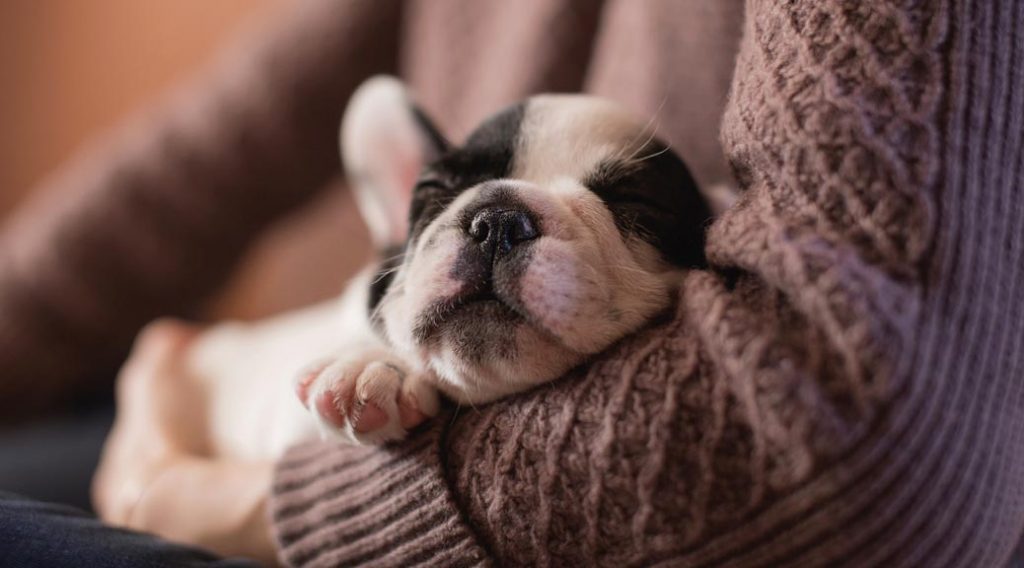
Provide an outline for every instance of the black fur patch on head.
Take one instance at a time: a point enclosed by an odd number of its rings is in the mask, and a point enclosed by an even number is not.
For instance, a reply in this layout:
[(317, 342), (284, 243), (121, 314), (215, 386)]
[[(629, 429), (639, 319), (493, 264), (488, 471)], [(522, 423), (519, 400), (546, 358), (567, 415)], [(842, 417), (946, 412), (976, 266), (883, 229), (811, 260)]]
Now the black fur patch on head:
[(450, 150), (450, 144), (433, 123), (426, 115), (419, 106), (412, 104), (410, 108), (414, 119), (427, 139), (427, 143), (430, 146), (428, 154), (436, 158)]
[(413, 192), (410, 214), (410, 242), (415, 241), (427, 226), (462, 192), (484, 181), (507, 177), (512, 168), (521, 125), (525, 111), (525, 104), (521, 103), (508, 108), (487, 120), (471, 134), (463, 146), (450, 150), (426, 168)]
[(658, 249), (669, 263), (683, 267), (702, 267), (707, 264), (704, 251), (706, 226), (713, 216), (683, 161), (667, 145), (653, 140), (638, 153), (638, 158), (630, 160), (613, 159), (602, 162), (583, 180), (583, 184), (600, 198), (612, 213), (619, 231), (626, 237), (640, 238)]

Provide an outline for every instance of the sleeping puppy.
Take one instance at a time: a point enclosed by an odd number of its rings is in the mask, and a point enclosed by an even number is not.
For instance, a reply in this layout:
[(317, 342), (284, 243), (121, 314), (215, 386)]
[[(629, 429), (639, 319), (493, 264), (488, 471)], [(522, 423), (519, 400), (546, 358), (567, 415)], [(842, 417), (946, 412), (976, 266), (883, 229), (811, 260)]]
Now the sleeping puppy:
[(356, 91), (344, 119), (341, 136), (344, 163), (381, 259), (354, 279), (341, 299), (255, 324), (224, 324), (205, 332), (188, 353), (191, 373), (207, 392), (210, 452), (241, 457), (274, 457), (290, 444), (319, 434), (365, 445), (394, 440), (438, 411), (440, 394), (460, 404), (485, 403), (552, 380), (644, 325), (670, 305), (684, 269), (703, 265), (704, 228), (711, 215), (680, 157), (652, 136), (652, 128), (607, 101), (585, 96), (544, 94), (506, 109), (481, 124), (460, 147), (448, 144), (395, 78), (373, 78)]

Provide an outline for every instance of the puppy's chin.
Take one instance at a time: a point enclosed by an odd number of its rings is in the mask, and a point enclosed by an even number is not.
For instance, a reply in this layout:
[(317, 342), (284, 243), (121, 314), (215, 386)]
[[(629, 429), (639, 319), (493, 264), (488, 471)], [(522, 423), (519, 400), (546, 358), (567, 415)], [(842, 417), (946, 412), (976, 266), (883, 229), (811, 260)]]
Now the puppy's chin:
[(524, 322), (523, 316), (494, 296), (461, 300), (457, 298), (438, 301), (435, 307), (428, 310), (429, 314), (415, 332), (417, 342), (429, 352), (449, 351), (458, 359), (474, 364), (493, 359), (512, 359), (520, 355), (516, 342), (517, 330)]
[(528, 324), (522, 317), (506, 306), (493, 301), (467, 306), (438, 331), (438, 342), (427, 349), (429, 364), (441, 380), (440, 389), (459, 403), (483, 403), (556, 379), (584, 360), (582, 355), (567, 349), (559, 342)]
[(419, 356), (428, 364), (443, 381), (442, 390), (461, 402), (484, 402), (556, 377), (573, 366), (580, 358), (553, 337), (531, 324), (532, 315), (522, 311), (519, 300), (509, 301), (489, 291), (481, 293), (462, 293), (435, 299), (420, 314), (413, 336)]

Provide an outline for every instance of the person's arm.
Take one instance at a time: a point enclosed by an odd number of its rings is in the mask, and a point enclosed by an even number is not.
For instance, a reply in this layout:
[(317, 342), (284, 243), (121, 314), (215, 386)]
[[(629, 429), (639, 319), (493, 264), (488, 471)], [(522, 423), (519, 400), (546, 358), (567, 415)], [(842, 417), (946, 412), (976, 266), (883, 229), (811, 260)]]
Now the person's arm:
[(710, 227), (707, 250), (714, 269), (687, 275), (674, 321), (631, 339), (574, 377), (517, 398), (438, 420), (433, 428), (396, 447), (355, 450), (321, 442), (293, 448), (278, 465), (270, 507), (283, 559), (296, 566), (486, 564), (581, 565), (1001, 565), (1018, 541), (1024, 510), (1019, 494), (1022, 447), (1020, 428), (1022, 319), (1020, 234), (1024, 232), (1019, 186), (1024, 89), (1021, 82), (1020, 2), (925, 2), (904, 9), (882, 2), (748, 0), (745, 33), (723, 129), (725, 147), (744, 192), (738, 202)]
[(309, 0), (288, 7), (274, 25), (246, 38), (197, 83), (78, 160), (45, 186), (0, 232), (0, 400), (5, 404), (0, 423), (29, 415), (70, 395), (92, 377), (112, 376), (137, 330), (158, 315), (188, 314), (228, 276), (240, 254), (257, 233), (323, 187), (338, 172), (337, 129), (347, 97), (361, 81), (372, 74), (393, 71), (396, 65), (400, 10), (398, 1), (348, 2)]

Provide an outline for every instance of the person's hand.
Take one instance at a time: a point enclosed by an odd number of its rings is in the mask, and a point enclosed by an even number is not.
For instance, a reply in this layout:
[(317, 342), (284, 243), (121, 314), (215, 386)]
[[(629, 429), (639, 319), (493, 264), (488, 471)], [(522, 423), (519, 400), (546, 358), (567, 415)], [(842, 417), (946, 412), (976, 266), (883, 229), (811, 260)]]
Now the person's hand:
[(168, 539), (204, 547), (225, 555), (244, 555), (273, 563), (275, 556), (266, 511), (272, 473), (272, 463), (220, 460), (206, 455), (204, 439), (204, 407), (202, 393), (188, 377), (181, 365), (183, 351), (197, 332), (194, 328), (176, 322), (162, 321), (150, 325), (140, 336), (118, 379), (117, 390), (117, 417), (103, 452), (99, 468), (93, 482), (93, 498), (101, 518), (113, 524), (157, 534)]
[(188, 433), (174, 426), (189, 423), (189, 401), (194, 398), (187, 380), (177, 370), (178, 356), (194, 335), (194, 330), (182, 324), (162, 321), (150, 325), (139, 335), (130, 358), (121, 371), (117, 383), (117, 417), (105, 446), (100, 466), (95, 477), (93, 490), (95, 506), (105, 520), (119, 525), (136, 527), (133, 518), (147, 488), (174, 462), (181, 460), (190, 453), (198, 453), (199, 440), (188, 441)]

